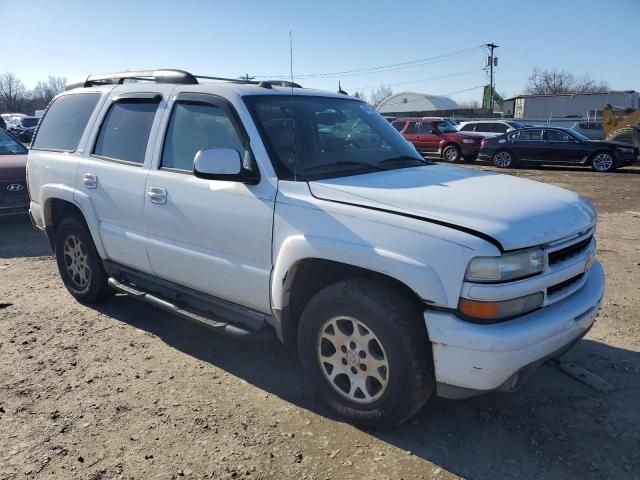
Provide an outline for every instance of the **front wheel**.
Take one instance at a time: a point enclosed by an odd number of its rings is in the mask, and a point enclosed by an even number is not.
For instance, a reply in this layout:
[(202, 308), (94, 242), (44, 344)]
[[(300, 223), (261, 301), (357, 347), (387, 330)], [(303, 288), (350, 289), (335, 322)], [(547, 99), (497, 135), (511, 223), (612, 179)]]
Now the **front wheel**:
[(114, 292), (108, 286), (107, 282), (108, 278), (104, 270), (101, 259), (97, 252), (89, 231), (82, 221), (74, 217), (64, 218), (56, 230), (55, 241), (55, 253), (59, 272), (65, 286), (72, 296), (82, 303), (93, 303), (109, 297)]
[(298, 331), (298, 349), (303, 369), (321, 398), (334, 411), (353, 423), (370, 427), (387, 427), (401, 423), (416, 413), (431, 396), (435, 385), (433, 366), (426, 329), (420, 312), (410, 300), (388, 285), (365, 279), (350, 279), (328, 286), (315, 295), (304, 309)]
[(450, 163), (454, 163), (460, 160), (461, 156), (460, 149), (455, 145), (449, 145), (444, 148), (442, 155), (444, 160)]
[(615, 162), (613, 157), (610, 153), (606, 152), (597, 152), (593, 157), (591, 163), (593, 170), (599, 172), (610, 172), (615, 170)]

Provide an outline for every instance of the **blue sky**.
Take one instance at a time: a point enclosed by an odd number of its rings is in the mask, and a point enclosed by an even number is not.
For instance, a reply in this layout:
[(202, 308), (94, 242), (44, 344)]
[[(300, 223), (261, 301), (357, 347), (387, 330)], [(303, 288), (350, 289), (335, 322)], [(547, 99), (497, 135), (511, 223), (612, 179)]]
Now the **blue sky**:
[[(179, 68), (199, 74), (227, 76), (252, 75), (283, 75), (289, 73), (289, 31), (293, 31), (294, 75), (298, 75), (363, 69), (459, 53), (415, 66), (382, 72), (298, 80), (305, 86), (335, 90), (339, 78), (345, 91), (363, 90), (367, 93), (384, 82), (396, 92), (408, 90), (434, 94), (449, 94), (488, 83), (481, 66), (486, 51), (479, 46), (491, 42), (498, 44), (499, 66), (496, 73), (496, 90), (507, 97), (521, 93), (533, 67), (556, 68), (606, 81), (614, 89), (640, 89), (640, 64), (633, 38), (640, 22), (640, 0), (442, 1), (423, 0), (315, 1), (242, 0), (230, 1), (181, 0), (177, 1), (0, 0), (0, 17), (6, 42), (0, 72), (12, 71), (30, 88), (50, 74), (72, 78), (83, 74), (149, 68)], [(481, 88), (450, 95), (456, 100), (480, 100)]]

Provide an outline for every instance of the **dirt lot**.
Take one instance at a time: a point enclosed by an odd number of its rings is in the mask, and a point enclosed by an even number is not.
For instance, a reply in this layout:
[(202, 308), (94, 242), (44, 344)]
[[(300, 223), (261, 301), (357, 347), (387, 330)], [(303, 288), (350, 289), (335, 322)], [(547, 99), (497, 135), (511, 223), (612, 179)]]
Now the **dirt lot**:
[(275, 343), (254, 345), (235, 342), (120, 295), (93, 310), (77, 304), (64, 290), (44, 237), (22, 219), (0, 219), (0, 479), (36, 478), (129, 479), (211, 478), (374, 479), (453, 478), (640, 478), (640, 176), (640, 168), (629, 168), (614, 174), (596, 174), (579, 168), (518, 169), (511, 174), (552, 183), (580, 192), (592, 200), (599, 211), (599, 254), (607, 273), (608, 283), (604, 306), (594, 329), (565, 356), (614, 385), (615, 389), (607, 394), (593, 389), (549, 365), (541, 368), (526, 387), (513, 394), (493, 394), (463, 401), (433, 400), (411, 423), (390, 432), (363, 431), (332, 418), (305, 385), (295, 356)]

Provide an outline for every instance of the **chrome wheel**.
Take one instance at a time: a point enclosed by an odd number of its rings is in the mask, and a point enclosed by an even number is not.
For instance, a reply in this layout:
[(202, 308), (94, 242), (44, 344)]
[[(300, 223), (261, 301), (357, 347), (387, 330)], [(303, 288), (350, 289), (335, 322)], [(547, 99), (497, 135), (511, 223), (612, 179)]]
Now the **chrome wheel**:
[(600, 153), (594, 157), (593, 162), (593, 168), (598, 171), (602, 172), (606, 172), (612, 169), (613, 163), (613, 159), (611, 155), (607, 153)]
[(332, 318), (325, 322), (320, 330), (317, 343), (317, 358), (324, 376), (336, 392), (351, 401), (363, 404), (372, 403), (381, 397), (387, 389), (389, 378), (389, 365), (387, 356), (381, 342), (372, 330), (354, 318), (341, 316)]
[(66, 238), (64, 245), (64, 262), (67, 273), (72, 280), (79, 288), (84, 289), (89, 284), (91, 276), (91, 271), (88, 262), (88, 256), (84, 246), (78, 237), (74, 235), (71, 235)]
[(446, 161), (451, 162), (452, 162), (456, 161), (458, 157), (458, 153), (456, 148), (451, 146), (446, 148), (445, 149), (443, 155)]
[(511, 165), (512, 161), (512, 158), (510, 153), (506, 151), (502, 151), (497, 153), (494, 157), (494, 164), (498, 167), (503, 168), (507, 168)]

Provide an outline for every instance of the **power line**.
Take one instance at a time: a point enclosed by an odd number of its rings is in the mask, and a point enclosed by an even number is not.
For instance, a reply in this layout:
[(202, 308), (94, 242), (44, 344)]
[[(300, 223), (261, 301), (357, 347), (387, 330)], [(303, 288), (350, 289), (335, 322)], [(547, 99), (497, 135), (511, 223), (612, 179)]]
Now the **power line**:
[[(383, 83), (384, 85), (389, 86), (405, 85), (440, 79), (447, 78), (469, 74), (483, 71), (485, 69), (482, 68), (461, 72), (444, 75), (416, 80), (409, 81), (405, 82), (391, 83)], [(376, 88), (380, 86), (380, 84), (377, 85), (360, 87), (350, 87), (349, 89), (354, 91), (367, 89), (372, 88)]]
[[(450, 60), (470, 55), (479, 49), (485, 48), (483, 45), (444, 54), (403, 62), (359, 69), (330, 72), (319, 73), (301, 74), (296, 76), (297, 79), (312, 78), (328, 78), (340, 76), (350, 76), (370, 74), (416, 67)], [(282, 78), (288, 75), (257, 75), (258, 78)]]

